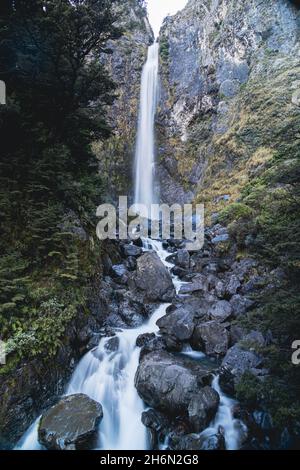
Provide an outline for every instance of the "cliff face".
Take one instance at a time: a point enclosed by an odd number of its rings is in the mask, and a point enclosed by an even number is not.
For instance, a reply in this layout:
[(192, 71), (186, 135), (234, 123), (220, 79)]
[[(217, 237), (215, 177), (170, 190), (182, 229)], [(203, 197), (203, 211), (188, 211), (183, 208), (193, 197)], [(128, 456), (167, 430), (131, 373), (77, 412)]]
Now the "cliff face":
[(110, 42), (109, 47), (113, 52), (109, 56), (105, 55), (104, 60), (107, 67), (116, 86), (116, 100), (108, 110), (110, 121), (114, 134), (109, 140), (103, 143), (95, 142), (94, 149), (99, 159), (100, 171), (104, 178), (108, 196), (113, 198), (119, 194), (131, 194), (132, 169), (139, 103), (141, 75), (143, 66), (146, 59), (148, 46), (154, 41), (153, 33), (147, 17), (147, 12), (137, 0), (119, 1), (116, 8), (120, 20), (118, 25), (124, 33), (120, 39)]
[(291, 138), (284, 129), (299, 120), (299, 96), (300, 74), (299, 39), (300, 11), (288, 0), (272, 0), (265, 2), (258, 0), (190, 0), (185, 9), (174, 16), (166, 19), (160, 33), (161, 87), (160, 107), (157, 120), (159, 148), (159, 173), (162, 197), (165, 201), (174, 202), (174, 193), (179, 202), (191, 200), (195, 197), (206, 203), (211, 212), (217, 210), (220, 203), (237, 197), (241, 188), (248, 180), (251, 172), (271, 158), (277, 145)]

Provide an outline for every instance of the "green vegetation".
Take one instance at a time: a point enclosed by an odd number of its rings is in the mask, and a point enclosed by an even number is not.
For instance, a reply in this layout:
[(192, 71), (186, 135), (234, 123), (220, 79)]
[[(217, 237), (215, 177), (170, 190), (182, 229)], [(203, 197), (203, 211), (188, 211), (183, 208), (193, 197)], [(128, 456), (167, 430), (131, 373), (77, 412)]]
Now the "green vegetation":
[(113, 102), (115, 88), (99, 59), (99, 54), (111, 52), (106, 48), (107, 40), (119, 37), (121, 33), (114, 25), (116, 19), (112, 12), (112, 0), (83, 1), (18, 0), (1, 2), (0, 29), (0, 79), (6, 82), (8, 94), (7, 106), (0, 106), (1, 157), (0, 162), (0, 216), (1, 220), (0, 259), (0, 338), (8, 342), (11, 365), (20, 357), (28, 358), (41, 354), (54, 355), (67, 327), (79, 308), (85, 309), (88, 288), (95, 273), (99, 271), (100, 247), (94, 238), (95, 218), (95, 207), (101, 203), (104, 183), (97, 173), (97, 162), (91, 149), (91, 143), (96, 139), (100, 141), (110, 136), (104, 109)]

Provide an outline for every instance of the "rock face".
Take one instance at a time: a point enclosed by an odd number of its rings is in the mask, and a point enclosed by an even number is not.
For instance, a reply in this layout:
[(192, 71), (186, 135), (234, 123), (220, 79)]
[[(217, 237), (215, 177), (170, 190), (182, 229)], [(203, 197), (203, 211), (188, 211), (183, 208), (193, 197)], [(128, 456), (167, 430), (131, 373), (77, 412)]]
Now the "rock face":
[[(160, 73), (162, 86), (159, 112), (157, 119), (160, 164), (159, 171), (163, 202), (183, 202), (193, 199), (199, 188), (208, 187), (210, 191), (210, 204), (222, 206), (236, 194), (232, 188), (233, 178), (240, 178), (241, 168), (245, 170), (243, 178), (247, 179), (246, 161), (261, 147), (272, 148), (276, 143), (276, 139), (284, 138), (283, 134), (275, 133), (281, 127), (282, 119), (294, 118), (298, 106), (299, 70), (299, 11), (290, 0), (272, 0), (265, 2), (258, 0), (245, 1), (213, 0), (189, 0), (185, 8), (174, 16), (166, 18), (160, 33), (161, 61)], [(228, 242), (228, 233), (215, 238), (214, 243)], [(275, 110), (281, 108), (278, 120), (274, 118)], [(258, 163), (249, 161), (249, 170)], [(266, 130), (257, 136), (257, 128)], [(267, 110), (263, 104), (270, 98)], [(239, 140), (234, 138), (238, 130)], [(213, 174), (214, 186), (210, 183)], [(203, 190), (199, 197), (204, 197)], [(287, 80), (289, 92), (287, 97)]]
[(146, 11), (139, 0), (117, 0), (114, 5), (118, 19), (118, 26), (124, 31), (124, 35), (116, 41), (110, 41), (108, 47), (112, 50), (112, 54), (103, 56), (103, 60), (110, 73), (113, 80), (117, 87), (116, 91), (117, 99), (108, 109), (108, 116), (114, 132), (114, 136), (104, 143), (98, 142), (94, 143), (94, 150), (99, 158), (100, 171), (108, 191), (109, 197), (117, 200), (119, 194), (130, 194), (132, 189), (131, 185), (133, 170), (132, 166), (134, 153), (140, 92), (140, 88), (142, 68), (146, 59), (148, 46), (153, 42), (153, 33), (149, 24)]
[(137, 262), (137, 271), (132, 277), (132, 282), (137, 289), (143, 292), (147, 301), (161, 301), (168, 302), (174, 297), (175, 291), (170, 274), (156, 253), (152, 252), (148, 252), (140, 257)]
[(74, 450), (87, 448), (96, 434), (100, 422), (103, 417), (102, 406), (84, 394), (78, 394), (65, 397), (56, 405), (52, 407), (49, 411), (42, 416), (39, 426), (38, 436), (39, 442), (49, 450)]

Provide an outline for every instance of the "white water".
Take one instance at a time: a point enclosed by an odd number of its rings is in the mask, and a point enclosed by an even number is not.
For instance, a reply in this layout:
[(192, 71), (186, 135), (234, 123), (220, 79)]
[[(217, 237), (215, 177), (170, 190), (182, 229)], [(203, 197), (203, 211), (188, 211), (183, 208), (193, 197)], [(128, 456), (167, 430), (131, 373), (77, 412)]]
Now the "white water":
[(216, 376), (213, 381), (212, 386), (218, 393), (220, 397), (220, 403), (218, 411), (214, 419), (209, 428), (208, 428), (201, 434), (208, 437), (215, 434), (219, 432), (220, 426), (224, 434), (226, 445), (226, 450), (238, 450), (242, 443), (242, 437), (246, 434), (247, 430), (246, 426), (238, 419), (234, 419), (232, 411), (237, 402), (224, 394), (221, 389), (219, 383), (219, 376)]
[[(66, 395), (84, 393), (103, 405), (104, 417), (101, 423), (98, 438), (97, 449), (110, 450), (149, 450), (149, 444), (146, 430), (141, 421), (141, 414), (145, 410), (145, 406), (138, 394), (134, 385), (134, 378), (139, 362), (140, 348), (136, 347), (136, 340), (139, 335), (146, 333), (158, 333), (156, 322), (164, 315), (169, 304), (161, 304), (147, 323), (137, 328), (122, 330), (116, 334), (119, 344), (116, 351), (111, 351), (105, 347), (112, 338), (102, 338), (98, 347), (87, 353), (79, 363), (67, 388)], [(239, 449), (241, 442), (241, 437), (245, 431), (245, 427), (240, 421), (233, 418), (232, 409), (236, 402), (224, 395), (220, 388), (218, 376), (213, 381), (212, 387), (220, 394), (220, 405), (215, 418), (208, 429), (201, 434), (208, 437), (217, 433), (220, 425), (225, 432), (226, 449), (231, 450)], [(28, 430), (17, 445), (16, 450), (41, 450), (42, 448), (38, 442), (38, 418)], [(144, 240), (145, 250), (154, 249), (166, 267), (171, 268), (172, 264), (166, 261), (169, 253), (163, 249), (161, 242), (150, 240)], [(194, 351), (188, 346), (183, 349), (183, 354), (200, 361), (206, 358), (203, 353)], [(177, 293), (183, 283), (173, 275), (173, 280)]]
[[(77, 393), (84, 393), (103, 405), (104, 417), (101, 423), (98, 438), (97, 449), (110, 450), (148, 450), (149, 446), (146, 429), (141, 422), (141, 415), (145, 407), (136, 390), (134, 383), (135, 374), (138, 367), (140, 350), (136, 345), (136, 339), (141, 333), (158, 333), (157, 320), (165, 315), (168, 304), (162, 304), (147, 323), (135, 329), (123, 330), (115, 334), (119, 342), (118, 347), (115, 351), (111, 351), (106, 347), (112, 338), (102, 338), (98, 347), (86, 354), (78, 365), (66, 391), (66, 395)], [(149, 207), (154, 201), (153, 179), (154, 169), (154, 122), (157, 100), (158, 76), (158, 55), (159, 45), (156, 43), (149, 47), (148, 58), (143, 70), (142, 78), (140, 111), (138, 131), (136, 153), (135, 203), (143, 204)], [(221, 393), (217, 378), (212, 385), (220, 395), (221, 399), (219, 409), (214, 421), (208, 429), (204, 431), (205, 435), (217, 434), (220, 425), (224, 429), (227, 448), (236, 450), (239, 446), (240, 434), (238, 430), (237, 421), (233, 419), (231, 411), (234, 402)], [(38, 442), (38, 426), (40, 417), (29, 428), (16, 447), (17, 450), (41, 450), (42, 448)], [(144, 246), (145, 250), (154, 249), (166, 267), (170, 269), (173, 265), (166, 261), (169, 253), (162, 248), (162, 243), (154, 240), (144, 240)], [(204, 354), (186, 348), (183, 353), (196, 360), (203, 360)], [(173, 275), (173, 282), (177, 292), (184, 283)]]
[(155, 43), (149, 47), (147, 60), (143, 68), (141, 85), (139, 119), (136, 146), (135, 165), (135, 195), (134, 200), (135, 204), (143, 204), (149, 209), (154, 200), (154, 179), (155, 157), (154, 130), (154, 123), (157, 104), (158, 88), (158, 79), (159, 47), (159, 43)]

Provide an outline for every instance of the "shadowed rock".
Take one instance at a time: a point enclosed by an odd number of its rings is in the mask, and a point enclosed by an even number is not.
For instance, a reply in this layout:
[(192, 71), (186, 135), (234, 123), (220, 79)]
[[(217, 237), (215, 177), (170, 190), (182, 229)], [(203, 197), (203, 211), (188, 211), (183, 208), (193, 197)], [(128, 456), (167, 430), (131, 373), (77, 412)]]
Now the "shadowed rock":
[(54, 406), (42, 416), (39, 427), (38, 436), (39, 442), (49, 450), (73, 450), (85, 448), (89, 448), (97, 432), (99, 424), (103, 417), (102, 405), (83, 394), (77, 394), (62, 398), (60, 402)]

